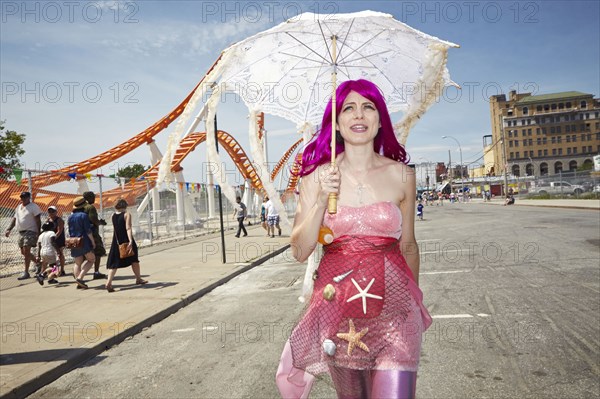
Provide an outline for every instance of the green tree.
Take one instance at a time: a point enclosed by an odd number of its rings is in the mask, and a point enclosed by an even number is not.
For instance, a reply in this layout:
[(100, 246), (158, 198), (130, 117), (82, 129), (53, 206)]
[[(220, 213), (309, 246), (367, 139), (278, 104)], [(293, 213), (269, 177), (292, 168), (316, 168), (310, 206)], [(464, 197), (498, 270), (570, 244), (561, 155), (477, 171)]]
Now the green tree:
[[(0, 167), (7, 169), (19, 168), (21, 165), (19, 159), (25, 152), (22, 147), (25, 140), (25, 134), (20, 134), (14, 131), (6, 130), (4, 126), (5, 121), (0, 121)], [(11, 173), (6, 172), (0, 173), (0, 177), (7, 178)]]
[(136, 178), (143, 174), (146, 170), (150, 168), (149, 165), (147, 168), (140, 164), (133, 164), (119, 169), (115, 176), (116, 183), (119, 183), (121, 177), (127, 180), (132, 178)]

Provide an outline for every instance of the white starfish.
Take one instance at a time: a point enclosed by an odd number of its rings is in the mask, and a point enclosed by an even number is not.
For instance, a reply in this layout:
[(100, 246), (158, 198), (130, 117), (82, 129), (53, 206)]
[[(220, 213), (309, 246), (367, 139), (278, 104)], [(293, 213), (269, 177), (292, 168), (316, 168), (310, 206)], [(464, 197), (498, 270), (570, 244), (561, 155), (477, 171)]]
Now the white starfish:
[(384, 299), (380, 296), (368, 293), (369, 290), (376, 278), (373, 278), (364, 290), (363, 290), (353, 278), (350, 279), (357, 289), (358, 289), (359, 293), (353, 296), (346, 301), (349, 302), (362, 297), (363, 313), (366, 314), (367, 312), (367, 308), (366, 299), (367, 297), (380, 300)]

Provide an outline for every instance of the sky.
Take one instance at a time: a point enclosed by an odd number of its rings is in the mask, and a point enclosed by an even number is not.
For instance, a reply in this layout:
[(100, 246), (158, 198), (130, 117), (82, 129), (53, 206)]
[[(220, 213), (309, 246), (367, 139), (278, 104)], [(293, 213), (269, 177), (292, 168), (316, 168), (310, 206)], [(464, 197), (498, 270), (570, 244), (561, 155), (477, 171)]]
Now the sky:
[[(600, 1), (242, 1), (1, 1), (0, 27), (0, 117), (6, 128), (26, 135), (22, 163), (25, 168), (48, 170), (64, 167), (106, 151), (149, 127), (177, 106), (195, 86), (226, 47), (249, 36), (274, 26), (302, 12), (343, 13), (368, 9), (392, 14), (394, 18), (426, 33), (460, 45), (457, 49), (449, 49), (448, 67), (451, 77), (462, 89), (449, 88), (412, 129), (405, 147), (414, 162), (448, 162), (448, 150), (454, 163), (460, 159), (457, 142), (441, 136), (452, 136), (460, 143), (464, 163), (478, 164), (483, 153), (483, 136), (491, 134), (489, 96), (514, 91), (538, 94), (575, 90), (600, 96)], [(249, 154), (247, 109), (235, 99), (219, 106), (218, 127), (232, 134)], [(299, 138), (294, 124), (267, 114), (264, 125), (268, 132), (268, 158), (273, 163)], [(207, 156), (203, 143), (183, 163), (185, 181), (205, 182), (202, 164)], [(133, 163), (150, 164), (149, 148), (145, 145), (96, 172), (107, 175)], [(156, 137), (157, 146), (164, 152), (168, 136), (174, 128), (173, 124)], [(392, 120), (396, 123), (402, 116), (394, 113)]]

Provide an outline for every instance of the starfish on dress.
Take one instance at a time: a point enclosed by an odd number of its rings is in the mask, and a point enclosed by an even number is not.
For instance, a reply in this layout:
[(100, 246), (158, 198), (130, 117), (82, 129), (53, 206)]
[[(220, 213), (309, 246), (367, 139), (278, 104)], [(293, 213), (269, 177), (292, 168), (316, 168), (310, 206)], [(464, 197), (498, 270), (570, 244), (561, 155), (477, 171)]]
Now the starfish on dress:
[(351, 356), (352, 352), (356, 346), (365, 351), (369, 353), (369, 349), (366, 344), (361, 341), (362, 337), (366, 335), (368, 331), (368, 328), (364, 328), (364, 329), (357, 333), (352, 319), (349, 319), (349, 333), (337, 333), (337, 337), (344, 340), (348, 341), (348, 351), (347, 349), (348, 356)]
[(346, 301), (349, 302), (362, 297), (363, 313), (366, 314), (367, 312), (367, 308), (366, 299), (367, 297), (380, 300), (384, 299), (380, 296), (368, 293), (369, 290), (376, 278), (373, 278), (364, 290), (363, 290), (353, 278), (350, 279), (357, 289), (358, 289), (359, 293), (353, 296)]

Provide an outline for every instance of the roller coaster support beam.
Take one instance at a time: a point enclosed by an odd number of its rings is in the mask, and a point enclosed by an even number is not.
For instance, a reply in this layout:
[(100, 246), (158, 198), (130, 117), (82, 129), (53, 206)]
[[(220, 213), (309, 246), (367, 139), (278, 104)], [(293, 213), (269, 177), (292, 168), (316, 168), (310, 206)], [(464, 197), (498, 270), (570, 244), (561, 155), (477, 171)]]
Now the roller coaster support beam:
[(182, 227), (185, 231), (185, 218), (184, 199), (183, 184), (185, 184), (185, 181), (181, 172), (176, 172), (175, 175), (177, 184), (176, 185), (176, 201), (177, 221), (177, 225)]
[[(156, 184), (151, 190), (152, 202), (152, 208), (153, 212), (152, 215), (152, 219), (153, 223), (158, 223), (158, 220), (160, 208), (160, 199), (159, 188)], [(154, 165), (161, 160), (163, 155), (160, 150), (156, 144), (155, 140), (153, 140), (148, 144), (150, 151), (152, 164)], [(150, 193), (146, 194), (149, 195)]]

